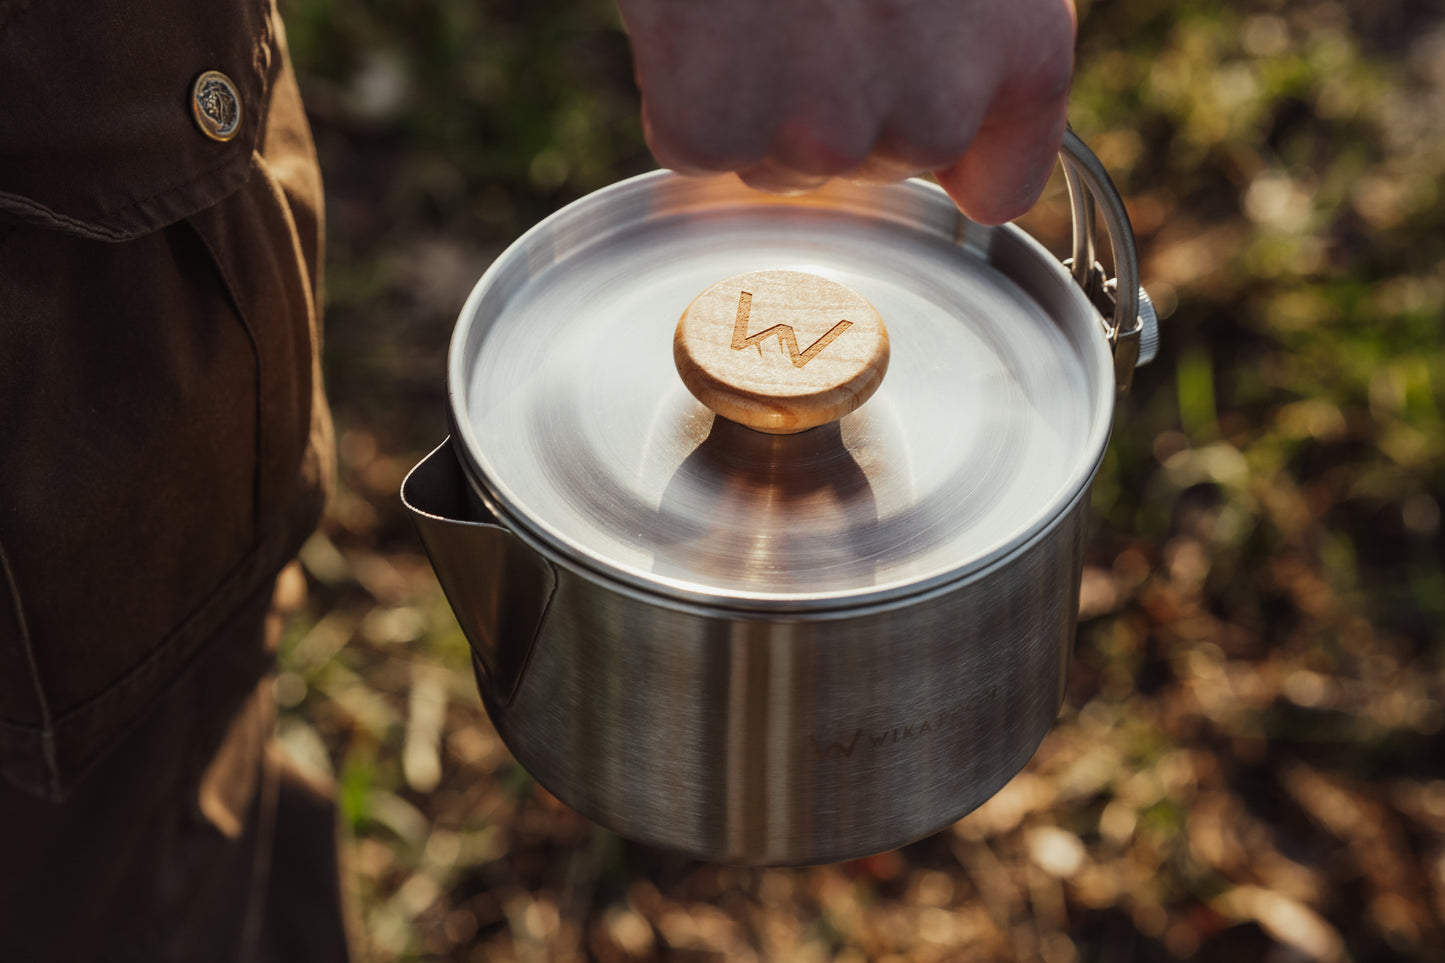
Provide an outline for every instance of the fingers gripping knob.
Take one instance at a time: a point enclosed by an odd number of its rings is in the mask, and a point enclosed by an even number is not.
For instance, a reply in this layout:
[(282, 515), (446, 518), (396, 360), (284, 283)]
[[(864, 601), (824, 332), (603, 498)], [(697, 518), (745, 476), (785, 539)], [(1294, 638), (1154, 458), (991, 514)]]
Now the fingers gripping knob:
[(699, 294), (683, 313), (674, 334), (674, 360), (680, 377), (696, 398), (719, 415), (760, 431), (777, 434), (794, 433), (839, 419), (864, 403), (880, 385), (889, 361), (889, 339), (881, 316), (863, 296), (839, 282), (797, 271), (757, 271), (726, 278)]

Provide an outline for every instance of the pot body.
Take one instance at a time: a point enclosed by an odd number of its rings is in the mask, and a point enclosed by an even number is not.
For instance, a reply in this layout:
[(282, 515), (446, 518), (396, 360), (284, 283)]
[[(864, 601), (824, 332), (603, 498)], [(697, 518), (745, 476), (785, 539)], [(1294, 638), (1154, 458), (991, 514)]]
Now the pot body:
[(953, 584), (882, 605), (803, 615), (757, 618), (657, 597), (546, 557), (489, 518), (445, 445), (409, 477), (404, 490), (438, 574), (473, 646), (480, 688), (490, 717), (517, 760), (557, 798), (623, 836), (714, 862), (753, 865), (828, 863), (897, 847), (945, 827), (986, 800), (1022, 768), (1048, 730), (1062, 700), (1075, 629), (1088, 487), (1036, 537), (997, 563)]
[[(802, 198), (760, 196), (725, 178), (696, 181), (658, 173), (620, 183), (553, 215), (506, 250), (478, 282), (454, 332), (448, 370), (452, 439), (414, 469), (402, 488), (438, 577), (471, 644), (484, 704), (517, 761), (562, 801), (624, 836), (707, 860), (752, 865), (827, 863), (891, 849), (943, 828), (984, 802), (1023, 767), (1053, 722), (1064, 693), (1077, 610), (1089, 490), (1108, 441), (1116, 391), (1126, 388), (1146, 324), (1135, 317), (1137, 273), (1124, 207), (1094, 158), (1070, 134), (1065, 171), (1102, 198), (1121, 278), (1105, 284), (1092, 256), (1092, 209), (1075, 199), (1075, 278), (1022, 230), (970, 223), (935, 186), (834, 185)], [(872, 400), (840, 422), (794, 436), (759, 435), (715, 417), (690, 396), (672, 369), (672, 334), (679, 314), (706, 284), (766, 267), (844, 280), (889, 319), (890, 374)]]

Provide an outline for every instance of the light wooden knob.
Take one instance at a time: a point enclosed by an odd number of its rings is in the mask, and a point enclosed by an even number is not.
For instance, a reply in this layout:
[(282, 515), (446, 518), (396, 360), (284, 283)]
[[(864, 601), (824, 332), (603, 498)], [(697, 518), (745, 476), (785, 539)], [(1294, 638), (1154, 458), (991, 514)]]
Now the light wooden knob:
[(730, 277), (705, 290), (685, 309), (674, 335), (674, 359), (679, 374), (693, 395), (717, 414), (754, 429), (775, 434), (795, 433), (836, 420), (861, 406), (879, 386), (889, 361), (889, 340), (882, 318), (865, 298), (843, 284), (814, 275), (792, 271), (757, 271)]

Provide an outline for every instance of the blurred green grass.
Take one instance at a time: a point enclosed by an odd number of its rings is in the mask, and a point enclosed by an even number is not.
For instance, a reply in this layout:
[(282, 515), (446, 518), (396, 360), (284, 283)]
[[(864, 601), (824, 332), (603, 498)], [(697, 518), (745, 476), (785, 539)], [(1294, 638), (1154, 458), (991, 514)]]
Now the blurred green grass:
[[(1166, 316), (1160, 360), (1139, 373), (1096, 484), (1081, 625), (1065, 712), (1033, 762), (1000, 796), (950, 830), (898, 852), (835, 867), (751, 872), (692, 864), (619, 841), (559, 805), (513, 763), (479, 708), (462, 639), (395, 498), (402, 472), (445, 433), (445, 345), (458, 308), (491, 257), (540, 217), (586, 192), (651, 166), (642, 144), (624, 34), (607, 3), (289, 0), (282, 7), (327, 178), (329, 217), (327, 379), (339, 429), (342, 489), (303, 558), (312, 600), (285, 643), (278, 686), (284, 741), (295, 756), (336, 777), (368, 947), (375, 960), (749, 959), (1069, 960), (1437, 960), (1445, 933), (1445, 536), (1442, 532), (1445, 275), (1445, 11), (1433, 2), (1083, 2), (1071, 121), (1115, 174), (1138, 233), (1145, 283)], [(1059, 250), (1068, 224), (1058, 183), (1023, 224)]]

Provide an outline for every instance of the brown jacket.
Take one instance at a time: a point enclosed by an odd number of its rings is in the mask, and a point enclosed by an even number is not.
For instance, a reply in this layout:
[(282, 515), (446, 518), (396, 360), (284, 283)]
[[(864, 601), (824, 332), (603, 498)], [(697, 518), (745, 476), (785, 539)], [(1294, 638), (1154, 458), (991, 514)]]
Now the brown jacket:
[[(333, 961), (347, 958), (330, 803), (295, 780), (268, 746), (274, 723), (266, 676), (279, 626), (267, 613), (273, 579), (315, 525), (330, 478), (330, 431), (317, 364), (322, 235), (320, 178), (281, 30), (269, 0), (62, 3), (58, 0), (0, 0), (0, 958), (33, 961)], [(212, 70), (225, 75), (236, 99), (206, 102), (223, 121), (239, 120), (229, 141), (208, 137), (192, 106), (197, 80)]]
[[(117, 736), (154, 706), (162, 693), (268, 586), (315, 524), (329, 479), (329, 426), (317, 366), (322, 194), (311, 141), (270, 0), (227, 3), (0, 0), (0, 778), (33, 794), (60, 800)], [(212, 69), (231, 78), (240, 100), (240, 129), (224, 144), (203, 135), (190, 106), (195, 78)], [(260, 647), (205, 684), (205, 699), (234, 707), (268, 666)]]

